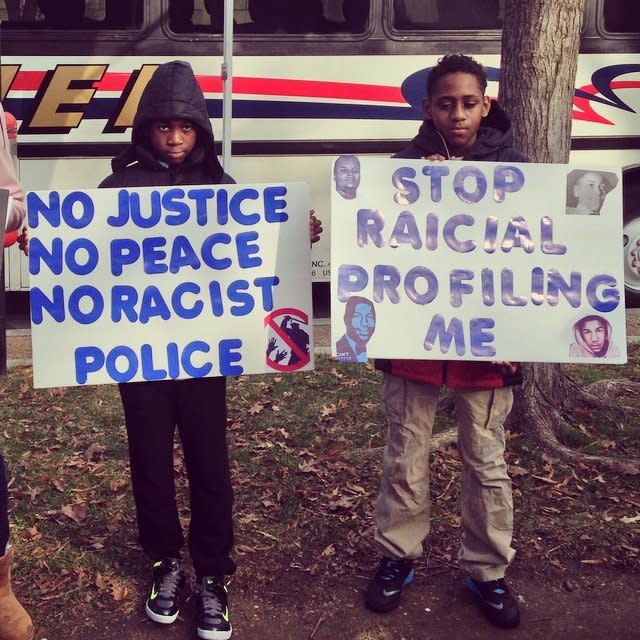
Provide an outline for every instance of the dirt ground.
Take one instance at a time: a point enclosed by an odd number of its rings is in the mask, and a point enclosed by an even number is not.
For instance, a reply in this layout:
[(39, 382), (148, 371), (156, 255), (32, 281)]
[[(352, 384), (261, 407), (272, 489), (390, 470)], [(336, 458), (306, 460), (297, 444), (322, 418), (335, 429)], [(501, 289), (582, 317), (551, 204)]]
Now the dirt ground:
[[(522, 615), (521, 626), (513, 631), (494, 628), (482, 617), (459, 572), (453, 570), (437, 575), (417, 575), (415, 583), (405, 590), (400, 608), (390, 614), (378, 615), (370, 612), (364, 607), (362, 593), (369, 574), (355, 575), (348, 583), (343, 579), (333, 585), (330, 580), (321, 586), (309, 579), (305, 585), (298, 576), (277, 575), (268, 590), (258, 596), (249, 594), (245, 588), (251, 576), (239, 576), (233, 580), (230, 590), (230, 606), (234, 640), (410, 640), (512, 638), (522, 640), (636, 640), (640, 634), (640, 579), (637, 575), (579, 566), (554, 577), (530, 575), (526, 568), (517, 568), (517, 559), (510, 576), (512, 585), (520, 600)], [(65, 627), (74, 630), (69, 637), (91, 640), (110, 640), (124, 638), (132, 640), (195, 639), (195, 606), (188, 599), (176, 624), (164, 627), (148, 621), (142, 611), (142, 594), (139, 612), (118, 621), (103, 614), (97, 629), (90, 629), (82, 620), (72, 621), (73, 612), (69, 612)], [(63, 639), (52, 629), (50, 635), (38, 634), (37, 638)]]

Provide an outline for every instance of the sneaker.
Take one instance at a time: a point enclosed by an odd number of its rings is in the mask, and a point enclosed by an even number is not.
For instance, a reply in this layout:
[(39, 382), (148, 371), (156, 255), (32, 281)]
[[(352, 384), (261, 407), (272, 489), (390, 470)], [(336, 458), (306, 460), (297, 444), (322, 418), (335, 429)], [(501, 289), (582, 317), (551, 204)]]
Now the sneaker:
[(515, 599), (510, 593), (504, 579), (481, 582), (468, 578), (467, 585), (477, 597), (479, 601), (483, 612), (486, 618), (494, 625), (507, 628), (512, 628), (518, 626), (520, 621), (520, 615), (518, 605)]
[(386, 613), (396, 608), (400, 602), (402, 589), (414, 580), (413, 561), (409, 559), (397, 560), (387, 557), (383, 557), (373, 579), (369, 582), (365, 597), (365, 603), (367, 608), (375, 612)]
[(145, 604), (145, 612), (152, 621), (162, 624), (171, 624), (175, 621), (179, 613), (179, 602), (181, 593), (185, 583), (185, 576), (179, 560), (175, 558), (166, 558), (153, 563), (153, 583), (150, 594)]
[(198, 617), (197, 636), (206, 640), (228, 640), (232, 634), (227, 597), (227, 588), (222, 578), (215, 576), (205, 576), (199, 582), (195, 591), (198, 608)]

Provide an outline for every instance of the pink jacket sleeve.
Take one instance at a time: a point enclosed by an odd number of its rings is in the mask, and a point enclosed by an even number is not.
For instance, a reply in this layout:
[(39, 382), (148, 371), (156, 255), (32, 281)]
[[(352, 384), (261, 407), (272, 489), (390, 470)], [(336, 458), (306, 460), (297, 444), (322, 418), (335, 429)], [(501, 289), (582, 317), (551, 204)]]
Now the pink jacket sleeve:
[(13, 200), (12, 208), (7, 214), (8, 219), (6, 229), (9, 231), (20, 228), (24, 219), (25, 215), (24, 194), (21, 186), (18, 181), (11, 156), (4, 112), (0, 104), (0, 126), (1, 130), (0, 151), (0, 188), (4, 188), (8, 189)]

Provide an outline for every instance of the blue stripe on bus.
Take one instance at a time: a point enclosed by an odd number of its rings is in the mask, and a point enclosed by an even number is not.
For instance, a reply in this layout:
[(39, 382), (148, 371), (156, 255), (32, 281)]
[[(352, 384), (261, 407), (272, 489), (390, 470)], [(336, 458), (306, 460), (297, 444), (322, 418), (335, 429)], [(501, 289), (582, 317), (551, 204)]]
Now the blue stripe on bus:
[[(336, 120), (343, 119), (372, 120), (423, 120), (420, 111), (409, 106), (395, 106), (308, 102), (235, 99), (233, 103), (233, 116), (239, 118), (294, 119), (303, 119), (307, 118)], [(109, 98), (96, 98), (86, 105), (68, 105), (66, 109), (84, 113), (85, 119), (109, 119), (121, 106), (121, 99)], [(34, 108), (34, 98), (6, 98), (3, 102), (4, 108), (9, 111), (19, 120), (30, 119)], [(210, 117), (222, 118), (222, 99), (208, 99), (207, 104)]]
[[(233, 116), (243, 118), (275, 118), (284, 119), (307, 118), (338, 119), (356, 119), (365, 120), (369, 119), (392, 120), (423, 120), (421, 113), (408, 106), (399, 107), (391, 106), (369, 105), (313, 102), (315, 103), (306, 103), (287, 101), (234, 100), (233, 107)], [(222, 117), (221, 112), (213, 117)]]

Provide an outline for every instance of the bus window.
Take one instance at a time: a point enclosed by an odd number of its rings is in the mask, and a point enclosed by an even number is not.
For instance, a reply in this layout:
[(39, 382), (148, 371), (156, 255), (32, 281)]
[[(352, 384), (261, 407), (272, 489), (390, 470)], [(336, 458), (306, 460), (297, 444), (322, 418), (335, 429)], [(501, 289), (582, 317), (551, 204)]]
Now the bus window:
[[(370, 9), (370, 0), (308, 0), (304, 2), (297, 0), (237, 0), (234, 4), (234, 29), (236, 33), (268, 34), (290, 34), (337, 33), (341, 32), (358, 33), (363, 32), (368, 22)], [(194, 32), (205, 32), (222, 33), (224, 17), (224, 0), (169, 0), (169, 17), (171, 30), (177, 33)]]
[(0, 0), (0, 19), (6, 27), (71, 29), (136, 28), (140, 26), (142, 19), (142, 0), (65, 0), (64, 5), (58, 0)]
[(627, 0), (604, 0), (604, 5), (603, 14), (605, 31), (609, 33), (640, 33), (640, 6), (637, 2), (632, 3)]
[(488, 29), (501, 29), (504, 9), (504, 0), (393, 0), (393, 26), (399, 30), (441, 30)]

